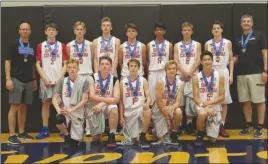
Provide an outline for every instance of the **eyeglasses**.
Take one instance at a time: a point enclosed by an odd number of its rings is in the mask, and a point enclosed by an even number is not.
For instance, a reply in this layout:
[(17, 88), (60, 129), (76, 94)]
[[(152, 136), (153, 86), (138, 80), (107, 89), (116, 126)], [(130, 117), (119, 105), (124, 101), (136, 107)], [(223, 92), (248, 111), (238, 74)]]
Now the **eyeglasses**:
[(19, 30), (26, 31), (30, 31), (30, 29), (21, 29)]

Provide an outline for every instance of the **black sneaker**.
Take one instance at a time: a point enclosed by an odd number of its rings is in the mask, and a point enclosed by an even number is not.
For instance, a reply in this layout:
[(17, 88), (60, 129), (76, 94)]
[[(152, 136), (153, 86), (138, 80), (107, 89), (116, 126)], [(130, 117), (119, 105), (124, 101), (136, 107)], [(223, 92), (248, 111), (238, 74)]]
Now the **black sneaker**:
[(21, 142), (17, 137), (16, 135), (12, 135), (14, 136), (9, 136), (7, 143), (17, 145), (21, 144)]
[(192, 122), (190, 122), (190, 123), (186, 125), (185, 129), (185, 133), (189, 135), (195, 135), (194, 126)]
[(147, 139), (146, 138), (146, 133), (141, 133), (139, 140), (140, 142), (139, 141), (141, 148), (149, 148), (150, 146), (150, 145)]
[(173, 145), (179, 145), (178, 138), (178, 132), (175, 132), (173, 130), (170, 136), (172, 146)]
[(27, 134), (29, 133), (24, 132), (23, 133), (19, 133), (18, 135), (18, 139), (23, 140), (32, 140), (35, 138), (29, 135)]
[(70, 146), (71, 136), (69, 135), (65, 136), (64, 137), (64, 141), (62, 145), (62, 148), (65, 149), (69, 148)]
[(257, 128), (254, 134), (254, 137), (259, 138), (260, 138), (264, 135), (263, 128), (261, 127), (257, 127)]
[(203, 139), (205, 132), (199, 131), (197, 134), (196, 140), (194, 144), (195, 144), (195, 146), (199, 147), (203, 145)]
[(253, 127), (252, 126), (246, 127), (248, 126), (244, 127), (245, 128), (240, 131), (240, 135), (247, 135), (253, 132)]
[(116, 147), (115, 134), (114, 133), (110, 133), (108, 137), (108, 142), (107, 147), (111, 148), (115, 148)]

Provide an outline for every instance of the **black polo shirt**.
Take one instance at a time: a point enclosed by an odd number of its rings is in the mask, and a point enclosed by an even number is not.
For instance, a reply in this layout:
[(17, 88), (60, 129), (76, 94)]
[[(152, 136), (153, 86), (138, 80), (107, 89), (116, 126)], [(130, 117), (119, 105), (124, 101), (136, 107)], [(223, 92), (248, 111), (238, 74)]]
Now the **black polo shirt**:
[[(242, 52), (241, 39), (242, 37), (240, 36), (236, 38), (236, 41), (233, 47), (234, 47), (234, 55), (238, 55), (238, 62), (235, 66), (235, 68), (237, 75), (241, 75), (258, 74), (263, 72), (263, 58), (262, 51), (263, 49), (267, 49), (267, 41), (265, 37), (262, 33), (255, 31), (253, 31), (252, 35), (249, 40), (246, 46), (246, 52), (244, 53)], [(248, 36), (244, 36), (244, 40), (245, 42), (245, 38)]]
[[(24, 83), (25, 83), (29, 82), (33, 80), (33, 67), (35, 67), (35, 45), (32, 45), (30, 41), (30, 47), (28, 51), (27, 62), (24, 62), (24, 56), (23, 51), (19, 52), (20, 44), (18, 39), (17, 41), (11, 44), (6, 55), (5, 60), (11, 60), (11, 72), (10, 70), (11, 77), (13, 77)], [(25, 47), (27, 47), (27, 43), (23, 43)]]

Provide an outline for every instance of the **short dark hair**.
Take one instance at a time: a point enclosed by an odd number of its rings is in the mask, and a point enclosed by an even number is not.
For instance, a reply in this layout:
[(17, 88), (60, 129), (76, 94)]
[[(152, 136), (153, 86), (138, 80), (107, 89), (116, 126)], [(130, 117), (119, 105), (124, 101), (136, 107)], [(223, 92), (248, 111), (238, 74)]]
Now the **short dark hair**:
[(213, 54), (209, 51), (204, 51), (201, 55), (200, 57), (201, 61), (204, 57), (205, 56), (210, 56), (213, 61)]
[(224, 28), (224, 24), (219, 21), (220, 20), (215, 20), (212, 25), (213, 26), (214, 25), (218, 25), (223, 29)]
[(134, 29), (137, 31), (138, 31), (137, 28), (137, 26), (133, 23), (127, 23), (125, 26), (125, 32), (126, 30), (126, 33), (129, 28)]
[(50, 24), (46, 24), (45, 28), (45, 32), (48, 28), (55, 28), (58, 32), (57, 25), (54, 23), (48, 23)]
[(99, 66), (102, 60), (108, 60), (111, 65), (112, 65), (112, 61), (111, 57), (107, 56), (109, 55), (103, 55), (105, 56), (101, 56), (99, 59)]
[(134, 58), (132, 58), (128, 61), (127, 65), (129, 68), (130, 63), (133, 62), (137, 64), (139, 69), (140, 67), (140, 61)]
[(161, 22), (159, 22), (155, 24), (154, 29), (155, 30), (157, 29), (155, 28), (160, 28), (164, 30), (166, 30), (166, 29), (165, 25)]

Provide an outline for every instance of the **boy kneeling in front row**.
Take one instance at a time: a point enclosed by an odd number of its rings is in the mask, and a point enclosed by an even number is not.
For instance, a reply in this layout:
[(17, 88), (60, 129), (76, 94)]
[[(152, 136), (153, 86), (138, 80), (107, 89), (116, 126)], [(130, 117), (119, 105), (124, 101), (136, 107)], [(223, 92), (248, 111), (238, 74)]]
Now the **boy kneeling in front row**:
[[(69, 76), (58, 82), (56, 88), (56, 92), (53, 96), (53, 104), (58, 114), (56, 116), (56, 126), (64, 136), (64, 141), (63, 148), (67, 148), (71, 146), (77, 146), (83, 140), (84, 130), (85, 110), (84, 106), (88, 99), (88, 88), (89, 84), (87, 79), (77, 74), (79, 70), (79, 61), (73, 59), (69, 59), (67, 63), (67, 71), (69, 74)], [(58, 100), (61, 99), (60, 103)]]
[[(139, 136), (139, 141), (142, 148), (148, 148), (149, 144), (145, 136), (148, 130), (150, 124), (151, 116), (151, 110), (148, 108), (151, 103), (151, 98), (148, 83), (146, 79), (138, 75), (138, 71), (140, 67), (140, 62), (136, 59), (130, 59), (128, 63), (127, 63), (130, 74), (129, 76), (123, 78), (120, 84), (121, 99), (120, 104), (120, 122), (123, 127), (123, 132), (125, 136), (125, 140), (116, 143), (119, 145), (131, 145), (135, 142), (137, 137)], [(139, 134), (139, 121), (142, 125), (142, 131), (140, 135)]]
[(196, 146), (202, 145), (203, 139), (205, 132), (204, 126), (206, 126), (206, 133), (209, 138), (210, 142), (215, 143), (217, 138), (218, 138), (221, 119), (221, 102), (223, 102), (225, 97), (224, 81), (224, 77), (216, 71), (212, 69), (213, 58), (213, 54), (209, 51), (205, 51), (201, 56), (201, 63), (203, 67), (203, 71), (199, 72), (193, 79), (193, 88), (194, 100), (197, 105), (196, 109), (197, 113), (197, 131)]

